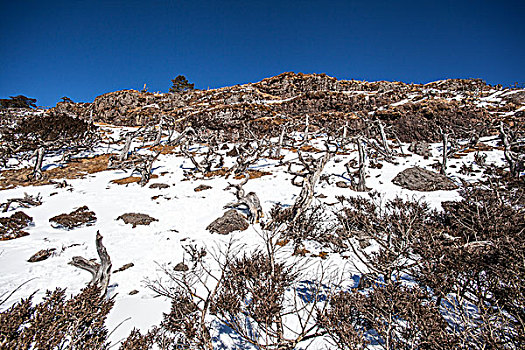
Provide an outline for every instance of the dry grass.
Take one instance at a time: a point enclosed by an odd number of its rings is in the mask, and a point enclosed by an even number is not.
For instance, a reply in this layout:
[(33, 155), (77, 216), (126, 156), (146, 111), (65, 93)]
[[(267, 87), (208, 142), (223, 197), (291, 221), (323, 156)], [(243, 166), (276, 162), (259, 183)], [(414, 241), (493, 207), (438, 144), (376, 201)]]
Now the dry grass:
[(163, 155), (170, 154), (175, 154), (176, 152), (176, 146), (160, 145), (156, 146), (154, 146), (148, 147), (149, 150), (154, 151), (161, 151), (159, 152)]
[[(299, 148), (299, 150), (302, 152), (307, 152), (318, 153), (323, 152), (323, 151), (313, 146), (309, 145), (304, 145)], [(298, 149), (296, 148), (290, 148), (289, 150), (294, 153), (297, 153)]]
[[(256, 170), (248, 170), (247, 173), (249, 175), (249, 179), (254, 179), (259, 178), (263, 176), (269, 175), (273, 174), (271, 172)], [(243, 179), (245, 178), (245, 175), (244, 174), (240, 174), (234, 177), (236, 180)]]
[[(110, 183), (114, 183), (120, 185), (126, 185), (132, 183), (139, 183), (141, 179), (141, 177), (131, 176), (128, 177), (119, 179), (111, 180)], [(158, 178), (158, 175), (152, 174), (154, 175), (151, 175), (150, 179), (153, 179)]]
[(72, 179), (81, 178), (87, 175), (107, 170), (108, 160), (112, 154), (105, 154), (89, 158), (74, 159), (62, 168), (56, 168), (49, 170), (43, 172), (43, 179), (39, 181), (32, 181), (28, 179), (32, 173), (33, 169), (29, 168), (6, 170), (0, 173), (0, 190), (13, 188), (19, 186), (38, 186), (52, 184), (54, 180)]
[(204, 176), (207, 178), (218, 176), (228, 176), (230, 173), (230, 169), (228, 168), (223, 168), (216, 170), (205, 173)]

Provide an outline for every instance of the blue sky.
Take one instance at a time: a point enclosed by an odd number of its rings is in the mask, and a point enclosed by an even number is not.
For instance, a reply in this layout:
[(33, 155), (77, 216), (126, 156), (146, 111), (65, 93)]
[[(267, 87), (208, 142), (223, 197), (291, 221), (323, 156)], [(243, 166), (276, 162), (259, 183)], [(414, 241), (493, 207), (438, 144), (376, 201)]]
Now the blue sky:
[(122, 89), (141, 89), (145, 82), (150, 91), (168, 91), (174, 77), (182, 73), (198, 88), (212, 88), (257, 81), (287, 71), (310, 73), (326, 73), (340, 79), (391, 80), (422, 83), (445, 78), (481, 78), (492, 84), (525, 83), (525, 1), (371, 1), (248, 1), (133, 1), (14, 1), (0, 0), (0, 98), (21, 93), (38, 99), (38, 105), (53, 106), (64, 95), (74, 100), (90, 102), (99, 94)]

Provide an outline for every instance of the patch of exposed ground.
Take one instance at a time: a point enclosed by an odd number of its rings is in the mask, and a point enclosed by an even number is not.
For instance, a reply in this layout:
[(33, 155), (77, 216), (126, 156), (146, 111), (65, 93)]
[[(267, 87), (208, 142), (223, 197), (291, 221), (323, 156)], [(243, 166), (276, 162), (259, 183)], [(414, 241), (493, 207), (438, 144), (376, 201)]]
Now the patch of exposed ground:
[(105, 154), (94, 157), (74, 159), (61, 168), (56, 168), (45, 171), (42, 172), (43, 176), (42, 180), (36, 181), (31, 181), (29, 178), (33, 171), (32, 168), (13, 169), (2, 171), (0, 174), (0, 190), (14, 188), (18, 186), (39, 186), (52, 184), (54, 180), (71, 179), (82, 178), (87, 175), (107, 170), (108, 161), (111, 154)]
[[(121, 185), (126, 185), (132, 183), (139, 183), (142, 177), (130, 176), (125, 178), (112, 180), (109, 182)], [(153, 174), (150, 178), (153, 179), (158, 178), (158, 175)]]

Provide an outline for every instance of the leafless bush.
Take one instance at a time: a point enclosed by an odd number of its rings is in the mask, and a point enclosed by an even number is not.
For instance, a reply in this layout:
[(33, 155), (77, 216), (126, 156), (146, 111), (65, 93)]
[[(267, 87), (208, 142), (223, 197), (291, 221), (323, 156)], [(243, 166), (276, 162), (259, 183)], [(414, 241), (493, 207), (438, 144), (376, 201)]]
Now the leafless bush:
[[(475, 187), (464, 190), (461, 201), (443, 203), (443, 212), (432, 211), (423, 203), (396, 199), (385, 203), (361, 198), (338, 198), (345, 207), (337, 214), (348, 244), (354, 254), (366, 268), (358, 289), (365, 291), (343, 294), (329, 301), (335, 305), (343, 298), (343, 303), (354, 306), (346, 312), (348, 320), (333, 307), (322, 321), (338, 344), (353, 349), (363, 345), (352, 347), (348, 339), (370, 340), (370, 334), (377, 332), (377, 342), (387, 348), (406, 348), (404, 344), (416, 335), (395, 328), (399, 319), (404, 320), (402, 325), (413, 323), (407, 330), (426, 329), (438, 333), (418, 334), (414, 344), (420, 344), (418, 339), (441, 339), (436, 343), (422, 343), (415, 348), (458, 348), (481, 349), (489, 348), (516, 349), (524, 347), (525, 333), (525, 300), (522, 293), (525, 275), (523, 235), (525, 231), (525, 216), (520, 203), (522, 192), (513, 187), (497, 186), (493, 184), (485, 188)], [(411, 314), (400, 314), (385, 321), (383, 312), (398, 303), (400, 309)], [(368, 318), (366, 326), (360, 321), (363, 313)], [(384, 333), (387, 326), (392, 328), (393, 334)], [(376, 249), (366, 248), (371, 243)]]
[(511, 349), (524, 347), (525, 341), (525, 301), (523, 290), (525, 278), (525, 248), (523, 237), (525, 230), (525, 214), (522, 207), (509, 205), (502, 199), (514, 196), (508, 193), (500, 196), (499, 190), (474, 188), (464, 191), (462, 201), (443, 203), (444, 211), (437, 218), (442, 226), (442, 234), (432, 236), (420, 235), (419, 240), (414, 246), (414, 250), (421, 258), (414, 275), (419, 283), (429, 287), (437, 297), (436, 304), (450, 305), (444, 310), (454, 315), (455, 321), (463, 330), (466, 341), (476, 348), (482, 348), (482, 344), (489, 344), (493, 347)]
[(113, 299), (107, 300), (100, 297), (100, 291), (98, 287), (92, 286), (84, 289), (81, 293), (66, 300), (65, 290), (57, 289), (52, 292), (48, 291), (42, 302), (35, 305), (32, 302), (32, 296), (17, 303), (8, 309), (0, 313), (0, 347), (4, 349), (106, 349), (106, 340), (108, 332), (105, 326), (106, 318), (114, 303)]
[[(381, 204), (377, 194), (372, 194), (374, 199), (370, 200), (360, 197), (338, 197), (339, 202), (344, 205), (343, 209), (336, 214), (341, 225), (342, 235), (345, 241), (359, 260), (367, 267), (367, 273), (374, 275), (374, 279), (380, 277), (386, 280), (392, 280), (406, 271), (416, 259), (412, 250), (412, 245), (417, 234), (423, 232), (431, 236), (436, 227), (431, 220), (431, 212), (426, 203), (403, 200), (399, 198)], [(364, 249), (371, 244), (377, 245), (377, 249), (372, 251)]]
[[(314, 317), (320, 308), (320, 296), (323, 291), (322, 284), (317, 280), (305, 283), (303, 269), (299, 264), (286, 262), (279, 259), (276, 250), (280, 248), (276, 243), (278, 238), (268, 233), (264, 238), (265, 249), (259, 250), (241, 255), (233, 254), (240, 249), (232, 242), (220, 251), (211, 252), (214, 261), (219, 264), (219, 269), (211, 269), (197, 248), (190, 250), (195, 256), (189, 259), (198, 262), (187, 271), (174, 271), (165, 267), (164, 268), (174, 286), (170, 287), (165, 281), (148, 281), (149, 287), (160, 294), (170, 297), (172, 301), (171, 313), (165, 315), (161, 328), (163, 339), (182, 348), (212, 348), (209, 315), (226, 326), (245, 341), (262, 349), (293, 349), (300, 341), (307, 341), (317, 337), (321, 334)], [(298, 325), (293, 326), (288, 322), (294, 318)], [(323, 279), (322, 271), (317, 278)], [(300, 288), (303, 294), (298, 293)]]
[(372, 344), (384, 349), (453, 349), (457, 342), (455, 338), (448, 329), (449, 327), (435, 306), (429, 301), (430, 297), (417, 287), (406, 287), (399, 283), (387, 282), (384, 284), (376, 285), (366, 293), (357, 291), (341, 292), (330, 299), (328, 308), (319, 316), (319, 322), (328, 332), (340, 349), (363, 349)]

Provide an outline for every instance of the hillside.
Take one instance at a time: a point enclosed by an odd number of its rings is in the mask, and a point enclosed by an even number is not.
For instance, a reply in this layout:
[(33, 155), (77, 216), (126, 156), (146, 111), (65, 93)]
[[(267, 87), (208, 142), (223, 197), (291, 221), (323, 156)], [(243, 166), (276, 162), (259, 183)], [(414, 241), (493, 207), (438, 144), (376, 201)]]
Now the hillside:
[[(487, 343), (497, 348), (516, 349), (524, 344), (525, 276), (524, 153), (525, 90), (490, 86), (479, 80), (450, 79), (422, 85), (397, 82), (341, 81), (326, 75), (285, 73), (256, 83), (173, 94), (126, 90), (103, 94), (90, 103), (61, 102), (49, 110), (0, 109), (0, 210), (0, 322), (0, 347), (17, 348), (30, 321), (16, 323), (12, 306), (34, 293), (34, 304), (44, 300), (46, 290), (66, 287), (66, 296), (77, 295), (91, 281), (103, 289), (104, 298), (115, 299), (105, 325), (112, 333), (102, 335), (101, 343), (119, 344), (137, 327), (143, 334), (164, 322), (143, 344), (129, 342), (121, 348), (149, 348), (145, 344), (156, 339), (156, 348), (169, 348), (159, 340), (185, 348), (316, 349), (409, 348), (410, 344), (433, 349), (466, 348), (481, 349)], [(94, 279), (86, 270), (106, 267), (107, 278)], [(108, 266), (97, 236), (98, 231), (111, 262)], [(36, 341), (36, 334), (22, 341)], [(64, 343), (74, 336), (66, 332)]]

